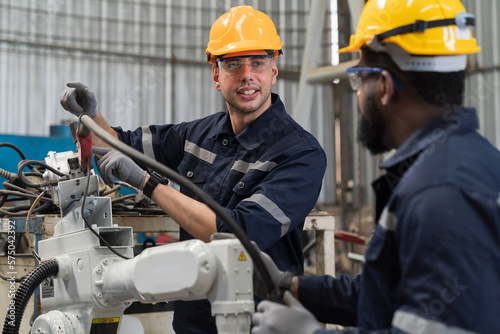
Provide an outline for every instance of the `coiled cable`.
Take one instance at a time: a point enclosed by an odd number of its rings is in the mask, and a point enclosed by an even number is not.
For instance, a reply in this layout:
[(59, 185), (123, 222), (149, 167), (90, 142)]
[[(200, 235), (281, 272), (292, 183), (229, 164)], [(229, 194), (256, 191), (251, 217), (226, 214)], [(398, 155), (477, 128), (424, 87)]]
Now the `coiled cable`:
[(2, 334), (18, 334), (25, 309), (31, 296), (35, 290), (45, 279), (56, 276), (59, 270), (59, 263), (55, 260), (48, 260), (32, 270), (26, 277), (20, 285), (15, 294), (8, 307)]

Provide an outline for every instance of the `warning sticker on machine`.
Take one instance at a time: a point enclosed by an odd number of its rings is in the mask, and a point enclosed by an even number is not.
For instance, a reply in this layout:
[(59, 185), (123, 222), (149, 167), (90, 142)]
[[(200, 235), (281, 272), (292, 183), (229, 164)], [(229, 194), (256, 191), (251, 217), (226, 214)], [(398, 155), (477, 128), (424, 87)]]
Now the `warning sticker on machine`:
[(244, 252), (243, 254), (243, 250), (240, 254), (239, 258), (237, 259), (240, 261), (246, 261), (246, 258)]
[(41, 287), (41, 292), (42, 298), (49, 298), (54, 297), (54, 281), (52, 277), (49, 277), (42, 282)]
[(92, 325), (90, 330), (90, 334), (116, 334), (117, 332), (120, 319), (119, 317), (115, 317), (111, 318), (96, 318), (92, 319)]

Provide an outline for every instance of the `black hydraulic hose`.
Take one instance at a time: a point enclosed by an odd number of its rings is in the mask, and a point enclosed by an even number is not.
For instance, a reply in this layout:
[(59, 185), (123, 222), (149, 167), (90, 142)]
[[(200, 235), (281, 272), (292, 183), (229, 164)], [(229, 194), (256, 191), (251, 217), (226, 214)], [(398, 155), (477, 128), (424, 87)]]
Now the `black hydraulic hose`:
[(271, 277), (260, 255), (260, 253), (253, 245), (245, 232), (224, 209), (203, 190), (186, 178), (164, 165), (140, 152), (120, 141), (107, 132), (94, 122), (90, 116), (83, 114), (79, 116), (79, 121), (88, 127), (92, 132), (109, 145), (121, 152), (129, 156), (136, 161), (140, 161), (164, 176), (172, 180), (197, 195), (199, 199), (211, 209), (219, 216), (229, 231), (237, 237), (252, 259), (255, 267), (258, 271), (267, 289), (268, 299), (272, 299), (272, 293), (275, 287), (272, 282)]
[(24, 160), (18, 164), (18, 177), (19, 179), (25, 186), (30, 187), (37, 189), (47, 186), (51, 184), (51, 182), (47, 181), (45, 181), (39, 184), (36, 184), (29, 181), (26, 177), (23, 172), (23, 169), (30, 164), (43, 166), (44, 167), (52, 172), (57, 175), (62, 177), (66, 177), (67, 175), (41, 161), (31, 160)]
[(56, 276), (59, 270), (59, 266), (57, 260), (48, 260), (32, 270), (21, 283), (8, 307), (2, 334), (18, 334), (25, 309), (31, 296), (37, 287), (46, 279), (50, 277)]
[[(16, 145), (10, 143), (2, 142), (4, 143), (0, 143), (0, 147), (8, 147), (13, 149), (18, 153), (22, 160), (26, 160), (26, 158), (24, 154)], [(29, 169), (33, 169), (34, 168), (30, 165), (29, 164)]]
[(13, 149), (18, 153), (21, 158), (21, 159), (25, 160), (26, 158), (22, 151), (16, 146), (14, 144), (3, 142), (4, 143), (0, 143), (0, 147), (8, 147)]

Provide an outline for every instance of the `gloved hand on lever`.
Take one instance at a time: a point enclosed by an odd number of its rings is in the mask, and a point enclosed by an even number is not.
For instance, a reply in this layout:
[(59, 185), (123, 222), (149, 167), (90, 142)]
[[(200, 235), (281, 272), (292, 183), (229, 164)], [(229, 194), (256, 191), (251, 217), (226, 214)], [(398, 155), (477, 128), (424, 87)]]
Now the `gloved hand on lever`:
[(96, 154), (103, 155), (97, 162), (97, 167), (105, 183), (111, 186), (114, 182), (115, 177), (137, 188), (141, 188), (148, 173), (139, 166), (128, 156), (113, 148), (96, 147), (94, 146), (92, 151)]
[(97, 101), (95, 96), (93, 92), (84, 84), (80, 82), (71, 82), (67, 83), (68, 88), (64, 89), (60, 97), (60, 102), (63, 108), (78, 117), (83, 113), (88, 114), (91, 118), (95, 118), (97, 115)]
[(289, 291), (285, 291), (283, 298), (285, 305), (272, 302), (265, 300), (259, 303), (257, 308), (257, 312), (252, 315), (252, 323), (254, 326), (251, 331), (251, 334), (287, 334), (291, 333), (312, 334), (321, 329), (321, 327), (316, 319), (299, 301), (295, 299)]
[[(276, 265), (269, 255), (259, 250), (262, 260), (270, 275), (273, 286), (274, 286), (273, 297), (280, 300), (284, 291), (289, 290), (292, 278), (294, 277), (293, 273), (287, 271), (285, 272), (281, 271)], [(255, 268), (253, 275), (253, 282), (254, 294), (263, 299), (268, 298), (267, 294), (267, 290), (259, 272)], [(232, 238), (236, 238), (233, 234), (227, 233), (216, 233), (211, 236), (211, 240), (216, 240)], [(258, 250), (258, 246), (253, 242), (252, 243)]]

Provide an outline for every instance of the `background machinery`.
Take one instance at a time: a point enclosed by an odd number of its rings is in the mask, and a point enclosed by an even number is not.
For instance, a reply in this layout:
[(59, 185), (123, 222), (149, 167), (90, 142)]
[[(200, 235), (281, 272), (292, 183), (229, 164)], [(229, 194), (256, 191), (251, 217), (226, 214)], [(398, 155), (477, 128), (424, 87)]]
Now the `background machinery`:
[[(138, 319), (122, 314), (133, 301), (148, 303), (163, 301), (209, 299), (219, 333), (249, 333), (251, 315), (254, 311), (254, 304), (252, 282), (254, 262), (259, 262), (258, 253), (249, 240), (227, 239), (205, 243), (196, 239), (147, 249), (134, 258), (132, 228), (113, 224), (111, 198), (99, 196), (99, 178), (92, 169), (91, 158), (90, 132), (84, 124), (94, 127), (93, 121), (84, 115), (76, 132), (78, 153), (70, 152), (50, 152), (45, 160), (43, 178), (35, 184), (23, 175), (22, 169), (36, 162), (28, 160), (19, 164), (19, 177), (24, 184), (44, 189), (39, 197), (50, 195), (53, 203), (59, 207), (61, 219), (55, 227), (53, 237), (39, 242), (37, 256), (41, 263), (22, 282), (7, 311), (3, 333), (18, 333), (20, 325), (27, 302), (34, 290), (40, 285), (41, 305), (44, 313), (35, 319), (30, 333), (121, 333), (140, 333), (144, 331)], [(159, 165), (159, 172), (170, 178), (181, 177)], [(270, 287), (270, 280), (266, 281), (267, 272), (261, 273), (264, 281)], [(236, 237), (243, 232), (235, 230)], [(123, 151), (130, 148), (117, 147)], [(98, 135), (105, 140), (105, 134)], [(185, 180), (174, 180), (179, 183)]]

